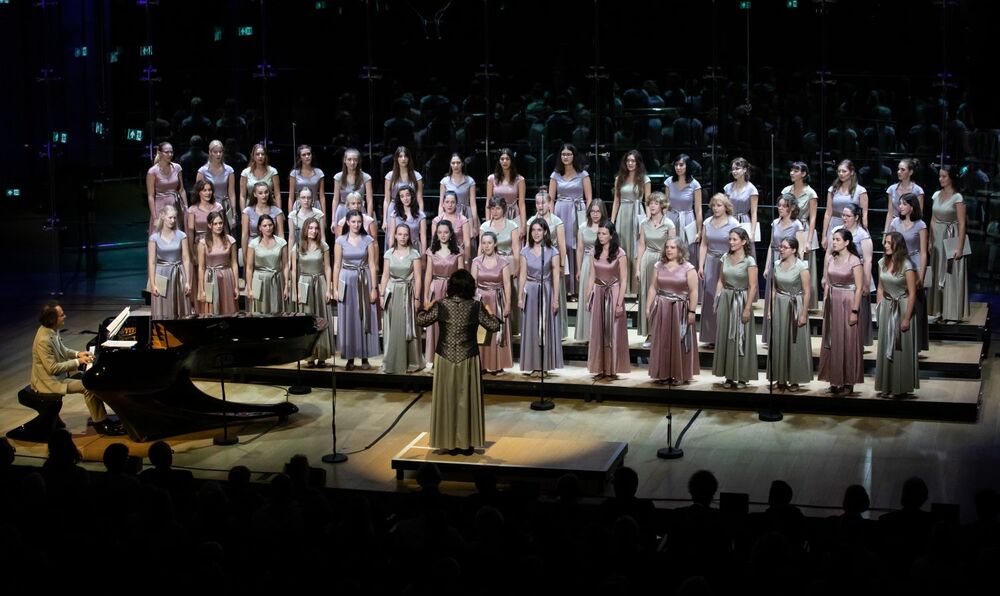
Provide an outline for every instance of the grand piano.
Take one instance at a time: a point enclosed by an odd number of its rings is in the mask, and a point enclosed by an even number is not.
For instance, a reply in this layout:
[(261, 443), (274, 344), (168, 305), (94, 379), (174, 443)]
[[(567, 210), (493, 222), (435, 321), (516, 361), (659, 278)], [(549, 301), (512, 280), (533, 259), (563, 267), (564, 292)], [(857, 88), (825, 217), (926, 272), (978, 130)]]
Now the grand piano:
[(109, 334), (110, 317), (102, 326), (95, 343), (95, 362), (84, 374), (83, 383), (115, 411), (132, 440), (142, 442), (171, 436), (274, 417), (282, 421), (299, 409), (288, 401), (271, 404), (249, 404), (217, 399), (202, 392), (191, 381), (192, 376), (219, 376), (220, 372), (236, 367), (281, 364), (307, 358), (327, 322), (311, 315), (299, 314), (270, 316), (241, 314), (230, 316), (201, 316), (172, 320), (150, 320), (148, 310), (121, 318), (113, 335)]

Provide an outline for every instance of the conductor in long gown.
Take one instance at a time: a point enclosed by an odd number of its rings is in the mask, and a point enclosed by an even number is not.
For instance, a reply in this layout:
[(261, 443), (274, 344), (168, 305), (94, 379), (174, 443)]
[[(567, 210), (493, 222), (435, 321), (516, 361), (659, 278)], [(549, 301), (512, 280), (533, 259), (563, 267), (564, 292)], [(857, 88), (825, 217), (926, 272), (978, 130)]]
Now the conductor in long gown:
[(452, 274), (448, 281), (445, 299), (434, 301), (428, 308), (417, 313), (417, 323), (424, 328), (438, 322), (440, 332), (438, 336), (434, 358), (433, 399), (429, 445), (434, 448), (447, 450), (452, 454), (472, 455), (476, 448), (485, 444), (485, 427), (479, 351), (477, 341), (477, 330), (480, 325), (491, 333), (500, 330), (501, 320), (488, 311), (489, 307), (474, 299), (476, 287), (475, 280), (467, 270), (461, 269)]

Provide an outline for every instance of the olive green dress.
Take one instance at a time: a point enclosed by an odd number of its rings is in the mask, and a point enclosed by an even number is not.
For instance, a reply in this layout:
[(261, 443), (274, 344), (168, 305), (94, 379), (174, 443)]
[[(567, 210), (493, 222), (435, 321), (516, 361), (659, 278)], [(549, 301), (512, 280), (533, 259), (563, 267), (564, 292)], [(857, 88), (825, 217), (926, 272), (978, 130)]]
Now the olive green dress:
[(748, 301), (749, 279), (748, 268), (757, 266), (753, 256), (747, 256), (734, 265), (730, 263), (729, 254), (723, 258), (722, 273), (723, 289), (718, 295), (717, 318), (713, 374), (733, 381), (744, 382), (757, 380), (758, 374), (755, 322), (752, 313), (747, 324), (742, 323), (742, 310)]
[(786, 272), (779, 261), (772, 264), (773, 279), (776, 286), (776, 293), (772, 307), (773, 311), (771, 321), (775, 334), (769, 343), (768, 380), (772, 382), (792, 384), (805, 384), (813, 379), (811, 338), (808, 325), (798, 326), (797, 321), (803, 309), (807, 307), (803, 302), (804, 290), (801, 279), (801, 272), (809, 267), (807, 261), (797, 260)]
[(955, 193), (947, 200), (940, 200), (940, 191), (936, 191), (932, 198), (932, 210), (931, 231), (933, 255), (931, 263), (933, 276), (931, 285), (928, 289), (928, 314), (940, 316), (941, 320), (950, 321), (959, 321), (969, 319), (970, 311), (967, 272), (967, 257), (955, 261), (945, 250), (945, 238), (956, 238), (958, 231), (958, 216), (956, 205), (964, 200), (961, 194)]
[(908, 331), (901, 331), (900, 324), (907, 311), (909, 301), (906, 277), (906, 272), (914, 270), (912, 262), (906, 258), (901, 271), (891, 273), (883, 269), (885, 258), (878, 261), (878, 271), (883, 297), (878, 307), (878, 338), (875, 375), (875, 391), (898, 395), (912, 392), (915, 388), (919, 388), (918, 351), (916, 347), (913, 320)]
[[(645, 251), (638, 266), (640, 275), (639, 284), (635, 290), (638, 295), (638, 322), (637, 327), (639, 335), (647, 335), (650, 331), (650, 326), (645, 315), (646, 309), (646, 294), (655, 276), (654, 265), (660, 260), (664, 245), (671, 230), (675, 229), (673, 222), (664, 215), (661, 221), (661, 225), (656, 228), (648, 218), (641, 224), (640, 229), (645, 238)], [(629, 270), (634, 275), (635, 269), (630, 266)]]
[(414, 262), (420, 260), (420, 253), (411, 247), (408, 254), (400, 258), (395, 257), (395, 249), (389, 249), (384, 256), (389, 265), (389, 279), (385, 294), (385, 301), (383, 321), (383, 347), (384, 353), (382, 372), (398, 374), (422, 370), (426, 364), (421, 344), (421, 335), (416, 325), (414, 298)]

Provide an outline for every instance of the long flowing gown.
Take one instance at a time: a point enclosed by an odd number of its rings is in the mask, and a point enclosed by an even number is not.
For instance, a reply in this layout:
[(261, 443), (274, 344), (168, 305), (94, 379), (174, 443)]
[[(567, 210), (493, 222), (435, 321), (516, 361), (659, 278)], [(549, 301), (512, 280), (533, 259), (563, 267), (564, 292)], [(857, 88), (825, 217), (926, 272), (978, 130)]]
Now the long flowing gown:
[(699, 232), (697, 228), (689, 238), (687, 227), (690, 223), (696, 223), (695, 203), (695, 191), (702, 189), (700, 183), (694, 178), (682, 188), (678, 181), (674, 181), (672, 177), (668, 177), (667, 182), (665, 186), (668, 194), (670, 206), (667, 215), (675, 225), (678, 237), (689, 247), (689, 260), (697, 269), (700, 248), (698, 243), (694, 242), (695, 235)]
[(564, 267), (566, 288), (569, 294), (577, 294), (576, 277), (576, 238), (573, 232), (577, 229), (582, 218), (579, 214), (585, 212), (584, 179), (589, 177), (589, 173), (585, 170), (576, 173), (573, 177), (568, 179), (556, 172), (552, 172), (550, 178), (556, 181), (556, 194), (554, 206), (554, 212), (565, 225), (567, 263)]
[(410, 240), (413, 248), (422, 254), (425, 247), (421, 246), (420, 230), (425, 224), (425, 217), (422, 212), (418, 212), (417, 216), (412, 217), (403, 218), (395, 214), (395, 225), (401, 225), (405, 224), (410, 230)]
[(182, 260), (183, 256), (182, 243), (186, 242), (186, 234), (180, 230), (176, 230), (172, 241), (168, 242), (161, 237), (159, 232), (154, 232), (148, 239), (156, 244), (155, 255), (155, 276), (166, 278), (166, 294), (152, 297), (151, 302), (152, 318), (156, 320), (181, 318), (192, 313), (191, 299), (184, 293), (185, 277)]
[[(902, 195), (908, 193), (901, 193), (899, 189), (899, 183), (895, 183), (886, 189), (887, 194), (893, 208), (893, 213), (898, 216), (899, 212), (899, 201)], [(911, 189), (907, 192), (917, 196), (926, 194), (925, 193), (924, 189), (915, 183), (911, 183)]]
[(909, 298), (905, 272), (914, 270), (913, 263), (906, 259), (899, 273), (890, 273), (884, 269), (885, 257), (878, 262), (878, 271), (884, 297), (878, 307), (879, 328), (878, 333), (878, 353), (876, 354), (875, 387), (876, 392), (884, 392), (896, 395), (910, 393), (919, 386), (918, 352), (916, 342), (915, 328), (912, 324), (907, 331), (901, 331), (901, 320), (908, 308)]
[[(587, 266), (588, 260), (592, 257), (597, 238), (596, 231), (584, 225), (579, 228), (581, 233), (583, 243), (583, 247), (578, 246), (578, 250), (583, 250), (583, 264), (580, 273), (579, 287), (586, 288), (590, 275), (590, 270)], [(574, 339), (581, 341), (588, 341), (590, 338), (590, 328), (591, 314), (582, 302), (578, 301), (578, 306), (576, 312), (576, 318), (574, 332)]]
[(493, 267), (487, 267), (484, 256), (479, 256), (473, 262), (478, 267), (477, 284), (477, 295), (483, 304), (489, 305), (501, 322), (498, 332), (491, 335), (487, 344), (479, 347), (482, 366), (486, 371), (497, 371), (513, 366), (511, 328), (509, 316), (511, 309), (511, 299), (503, 285), (503, 268), (509, 264), (509, 258), (497, 256)]
[(946, 238), (956, 238), (958, 231), (956, 204), (964, 200), (960, 193), (956, 193), (946, 200), (940, 200), (940, 191), (936, 191), (932, 198), (932, 221), (931, 226), (933, 242), (933, 279), (928, 292), (928, 314), (937, 316), (946, 321), (958, 321), (967, 319), (970, 314), (969, 296), (967, 274), (967, 256), (955, 261), (951, 255), (946, 253), (944, 242)]
[[(296, 269), (299, 298), (296, 307), (299, 312), (315, 315), (317, 318), (324, 319), (327, 324), (316, 343), (311, 357), (323, 361), (333, 355), (333, 318), (331, 306), (326, 299), (328, 284), (324, 269), (324, 254), (329, 254), (330, 247), (323, 241), (319, 248), (302, 253), (296, 246), (289, 258), (296, 259)], [(341, 336), (343, 336), (343, 326), (341, 326)]]
[[(335, 198), (338, 202), (337, 210), (331, 221), (338, 221), (346, 216), (347, 211), (346, 204), (347, 195), (354, 191), (359, 192), (362, 196), (364, 201), (367, 203), (367, 198), (365, 190), (365, 185), (373, 178), (367, 173), (363, 173), (361, 185), (357, 188), (350, 183), (345, 181), (343, 176), (343, 172), (338, 172), (334, 177), (334, 181), (340, 183), (340, 196)], [(369, 205), (365, 204), (364, 210), (367, 214)]]
[(295, 179), (295, 189), (293, 201), (297, 200), (298, 194), (303, 188), (309, 188), (312, 193), (313, 202), (316, 209), (326, 212), (325, 196), (319, 196), (319, 184), (324, 179), (325, 174), (322, 169), (313, 167), (313, 172), (311, 176), (305, 176), (298, 168), (291, 170), (289, 177)]
[(172, 162), (170, 166), (170, 173), (165, 176), (158, 164), (154, 164), (146, 173), (154, 175), (154, 210), (150, 217), (149, 231), (151, 235), (154, 231), (155, 221), (162, 208), (167, 205), (173, 205), (178, 213), (177, 226), (179, 231), (185, 231), (186, 222), (184, 218), (187, 208), (186, 204), (182, 206), (179, 191), (181, 187), (182, 169), (180, 165)]
[[(810, 243), (807, 252), (806, 259), (808, 263), (812, 288), (808, 309), (818, 309), (818, 295), (819, 279), (816, 256), (816, 252), (819, 247), (818, 234), (821, 230), (814, 229), (813, 237), (807, 239)], [(782, 190), (782, 194), (791, 194), (795, 197), (799, 211), (799, 221), (801, 222), (803, 231), (808, 232), (809, 224), (810, 202), (819, 198), (812, 186), (805, 186), (801, 195), (794, 195), (794, 185), (789, 185)], [(821, 226), (821, 221), (816, 223)], [(817, 242), (812, 242), (815, 237)]]
[[(653, 267), (660, 260), (664, 245), (669, 236), (670, 231), (674, 229), (674, 223), (664, 215), (659, 226), (654, 226), (652, 220), (648, 219), (643, 222), (640, 227), (645, 239), (645, 251), (637, 265), (640, 276), (638, 286), (634, 288), (638, 299), (638, 322), (637, 327), (639, 335), (648, 335), (650, 326), (645, 315), (646, 309), (646, 297), (648, 289), (653, 280), (654, 273)], [(630, 266), (630, 270), (634, 276), (635, 268)]]
[(715, 335), (717, 326), (716, 297), (717, 283), (722, 270), (722, 260), (728, 252), (729, 232), (740, 225), (735, 218), (729, 217), (725, 224), (719, 228), (715, 226), (710, 218), (704, 221), (702, 242), (707, 243), (706, 261), (703, 265), (704, 280), (702, 284), (702, 304), (699, 333), (702, 341), (711, 343), (715, 341)]
[[(722, 192), (728, 197), (733, 206), (733, 215), (740, 224), (747, 223), (752, 223), (751, 211), (751, 197), (759, 194), (758, 189), (751, 183), (747, 181), (740, 190), (734, 190), (735, 183), (731, 182), (725, 185)], [(749, 234), (751, 242), (751, 254), (757, 257), (756, 249), (754, 239), (754, 230), (751, 230)]]
[(862, 332), (859, 325), (849, 325), (855, 290), (854, 267), (864, 267), (857, 257), (851, 254), (844, 264), (838, 264), (835, 259), (830, 261), (827, 270), (829, 289), (829, 295), (824, 301), (823, 341), (821, 346), (819, 368), (817, 378), (836, 386), (862, 384), (864, 374)]
[[(200, 241), (206, 246), (206, 270), (200, 273), (204, 278), (206, 290), (206, 302), (199, 301), (197, 307), (198, 312), (202, 314), (235, 314), (238, 310), (237, 300), (235, 296), (236, 280), (233, 273), (230, 250), (235, 244), (235, 239), (227, 235), (227, 245), (223, 247), (217, 245), (209, 247), (205, 240)], [(210, 295), (208, 290), (213, 282), (215, 290)]]
[(689, 292), (687, 277), (689, 272), (695, 269), (689, 261), (679, 265), (670, 271), (664, 262), (660, 261), (654, 265), (656, 292), (650, 318), (650, 327), (652, 338), (648, 373), (650, 377), (657, 380), (676, 379), (683, 382), (691, 381), (699, 369), (698, 358), (698, 342), (694, 324), (688, 324)]
[(505, 219), (503, 227), (499, 230), (492, 226), (492, 222), (488, 220), (483, 222), (480, 227), (480, 239), (483, 233), (490, 231), (497, 235), (496, 253), (508, 259), (511, 266), (511, 298), (513, 306), (509, 308), (508, 315), (509, 319), (504, 322), (508, 326), (508, 330), (511, 336), (520, 330), (520, 312), (516, 305), (516, 298), (518, 294), (518, 269), (516, 269), (516, 256), (513, 252), (512, 231), (520, 227), (519, 221), (516, 216), (511, 219)]
[[(619, 192), (619, 206), (615, 224), (616, 230), (619, 236), (619, 243), (628, 255), (637, 255), (640, 228), (645, 218), (643, 206), (645, 184), (650, 183), (650, 177), (645, 175), (642, 186), (627, 183), (623, 184)], [(629, 278), (627, 286), (627, 293), (642, 292), (636, 288), (635, 273), (636, 264), (629, 260)], [(641, 322), (643, 317), (639, 317)]]
[(235, 236), (239, 236), (237, 228), (238, 223), (237, 210), (233, 204), (233, 198), (228, 196), (228, 188), (229, 178), (234, 175), (234, 171), (231, 166), (224, 164), (221, 171), (215, 173), (208, 164), (199, 167), (198, 172), (202, 174), (203, 179), (207, 180), (213, 184), (215, 201), (218, 204), (222, 205), (229, 231)]
[[(561, 275), (558, 281), (558, 285), (560, 297), (559, 302), (560, 328), (561, 338), (568, 338), (567, 284), (565, 275)], [(552, 248), (557, 249), (557, 255), (559, 251), (558, 236), (557, 231), (558, 227), (563, 226), (565, 235), (569, 235), (568, 228), (565, 228), (563, 220), (551, 213), (544, 218), (549, 227)], [(529, 234), (532, 222), (538, 217), (537, 213), (528, 220), (526, 229)], [(566, 262), (560, 262), (561, 269), (565, 274), (568, 265)], [(567, 251), (566, 259), (575, 258)]]
[(852, 203), (856, 203), (860, 205), (860, 196), (868, 191), (858, 183), (855, 188), (853, 194), (843, 193), (840, 189), (840, 184), (836, 183), (828, 188), (828, 192), (832, 193), (832, 215), (829, 227), (827, 233), (827, 241), (829, 242), (833, 231), (844, 224), (841, 216), (843, 209)]
[[(911, 324), (915, 331), (915, 335), (919, 352), (929, 349), (929, 327), (927, 317), (927, 288), (919, 286), (919, 277), (921, 264), (920, 245), (920, 231), (928, 229), (923, 220), (915, 221), (907, 230), (897, 216), (890, 224), (890, 231), (896, 231), (902, 235), (907, 246), (908, 258), (912, 263), (918, 277), (918, 286)], [(929, 284), (931, 279), (925, 275)]]
[(521, 262), (528, 272), (523, 290), (525, 298), (525, 305), (521, 314), (520, 367), (522, 371), (551, 370), (564, 367), (560, 329), (561, 329), (560, 312), (552, 313), (551, 309), (552, 291), (552, 278), (551, 261), (559, 254), (555, 248), (544, 248), (541, 256), (535, 256), (529, 247), (523, 247), (521, 253)]
[(396, 258), (394, 249), (387, 250), (383, 258), (389, 263), (389, 279), (385, 294), (385, 303), (383, 321), (383, 333), (384, 355), (381, 372), (397, 374), (422, 370), (426, 365), (421, 343), (421, 335), (416, 324), (416, 315), (414, 281), (414, 262), (421, 258), (420, 253), (412, 247), (404, 257)]
[[(866, 283), (867, 287), (863, 290), (861, 302), (859, 308), (859, 324), (861, 328), (863, 345), (867, 347), (873, 345), (874, 333), (874, 328), (872, 318), (872, 295), (877, 288), (873, 279), (869, 274)], [(867, 230), (859, 225), (852, 232), (852, 241), (858, 254), (862, 256), (862, 262), (864, 266), (864, 252), (862, 246), (863, 241), (872, 239)], [(874, 258), (874, 244), (873, 246), (873, 260)], [(874, 273), (874, 266), (872, 270)]]
[(350, 234), (345, 234), (337, 238), (337, 242), (341, 247), (341, 267), (339, 283), (344, 290), (344, 295), (339, 296), (337, 345), (343, 359), (368, 358), (379, 354), (379, 344), (377, 314), (377, 306), (370, 301), (371, 281), (369, 269), (368, 246), (376, 240), (368, 235), (359, 236), (361, 240), (356, 247), (349, 242)]
[[(782, 241), (795, 237), (797, 233), (803, 231), (800, 220), (796, 220), (786, 227), (782, 227), (780, 218), (772, 221), (772, 228), (770, 245), (772, 262), (770, 265), (772, 273), (780, 257), (779, 247)], [(762, 340), (765, 344), (769, 342), (771, 328), (770, 315), (765, 308), (762, 332)], [(773, 276), (770, 272), (765, 281), (765, 287), (764, 300), (770, 300), (773, 281)]]
[(627, 318), (623, 312), (621, 316), (617, 316), (616, 305), (619, 300), (623, 300), (622, 292), (624, 291), (619, 275), (619, 260), (628, 258), (623, 248), (619, 248), (618, 253), (610, 264), (603, 253), (600, 258), (591, 257), (590, 262), (593, 267), (593, 289), (587, 305), (591, 313), (591, 336), (593, 340), (589, 342), (587, 364), (589, 372), (611, 376), (630, 371), (629, 346), (627, 328)]
[(784, 269), (780, 261), (775, 261), (772, 266), (772, 278), (777, 291), (772, 306), (772, 315), (771, 319), (775, 334), (768, 345), (768, 380), (772, 382), (791, 384), (802, 384), (810, 382), (813, 376), (812, 361), (812, 351), (809, 325), (798, 326), (797, 321), (801, 313), (806, 306), (803, 302), (804, 289), (801, 278), (801, 273), (808, 270), (808, 263), (797, 259), (788, 270)]
[(188, 207), (187, 213), (194, 215), (195, 230), (187, 230), (187, 233), (191, 233), (195, 234), (195, 245), (206, 237), (208, 230), (207, 217), (213, 212), (223, 212), (223, 207), (219, 202), (211, 203), (211, 209), (207, 212), (200, 208), (198, 202)]
[(494, 196), (499, 196), (505, 199), (507, 207), (506, 218), (520, 222), (522, 217), (527, 217), (527, 214), (521, 214), (519, 210), (519, 205), (517, 200), (518, 194), (517, 185), (524, 177), (519, 175), (512, 183), (505, 182), (498, 185), (494, 174), (489, 174), (488, 181), (493, 183), (493, 192)]
[(717, 321), (713, 367), (713, 374), (738, 382), (746, 382), (758, 379), (755, 320), (752, 312), (747, 323), (742, 323), (742, 312), (749, 299), (749, 267), (756, 267), (756, 260), (750, 256), (746, 256), (734, 265), (726, 255), (722, 260), (722, 271), (723, 289), (718, 296)]
[(499, 320), (488, 314), (477, 301), (448, 298), (434, 303), (429, 310), (417, 312), (417, 323), (425, 327), (434, 324), (440, 325), (441, 333), (435, 352), (434, 362), (433, 395), (429, 445), (434, 448), (447, 449), (478, 447), (485, 445), (485, 423), (480, 359), (475, 340), (478, 324), (493, 332), (499, 329)]
[(281, 250), (288, 245), (283, 238), (273, 236), (274, 244), (269, 248), (262, 245), (260, 236), (249, 243), (249, 248), (254, 250), (254, 269), (251, 281), (253, 297), (249, 305), (249, 312), (260, 314), (278, 314), (285, 311), (284, 292), (284, 273), (281, 267)]
[[(429, 292), (432, 301), (444, 299), (446, 295), (448, 280), (453, 273), (459, 269), (459, 262), (462, 257), (460, 253), (443, 256), (433, 253), (428, 249), (426, 253), (428, 257), (428, 265), (432, 270), (432, 277)], [(434, 362), (434, 352), (437, 342), (439, 328), (435, 323), (426, 328), (425, 345), (425, 357), (428, 362)]]

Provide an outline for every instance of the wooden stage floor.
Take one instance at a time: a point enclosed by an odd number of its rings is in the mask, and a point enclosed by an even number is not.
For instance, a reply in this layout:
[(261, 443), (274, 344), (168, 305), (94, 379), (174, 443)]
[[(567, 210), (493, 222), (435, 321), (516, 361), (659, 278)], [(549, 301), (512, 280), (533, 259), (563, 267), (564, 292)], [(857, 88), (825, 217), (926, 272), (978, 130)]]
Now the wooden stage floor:
[[(682, 391), (650, 386), (670, 400), (631, 401), (632, 395), (648, 382), (640, 369), (616, 383), (594, 383), (579, 365), (559, 374), (564, 384), (580, 388), (576, 400), (557, 395), (553, 412), (534, 412), (528, 407), (533, 397), (505, 391), (503, 383), (537, 385), (537, 379), (525, 384), (515, 372), (493, 379), (486, 398), (486, 427), (489, 438), (566, 441), (581, 440), (628, 444), (624, 463), (640, 473), (640, 496), (661, 499), (686, 499), (686, 479), (697, 469), (711, 469), (719, 478), (721, 491), (748, 492), (753, 501), (765, 501), (770, 480), (780, 478), (792, 483), (796, 503), (836, 507), (845, 486), (856, 482), (868, 488), (877, 509), (896, 506), (902, 481), (915, 474), (929, 483), (931, 501), (961, 503), (964, 518), (969, 516), (974, 490), (987, 486), (1000, 490), (1000, 416), (996, 404), (998, 359), (990, 352), (978, 380), (935, 378), (922, 383), (921, 400), (940, 390), (940, 398), (977, 395), (980, 382), (983, 397), (975, 423), (960, 423), (869, 415), (819, 415), (788, 410), (782, 423), (760, 422), (753, 408), (735, 409), (714, 405), (707, 397), (718, 393), (709, 374)], [(213, 445), (214, 431), (172, 438), (176, 465), (192, 469), (198, 477), (221, 479), (232, 465), (247, 465), (258, 481), (267, 481), (293, 454), (304, 453), (314, 465), (326, 467), (329, 486), (351, 489), (385, 491), (411, 490), (412, 480), (398, 481), (390, 461), (427, 428), (431, 410), (428, 373), (406, 376), (408, 389), (347, 389), (347, 374), (338, 374), (337, 410), (338, 448), (351, 458), (337, 466), (320, 464), (320, 456), (332, 452), (330, 371), (304, 371), (324, 377), (312, 394), (290, 397), (301, 409), (284, 425), (261, 423), (233, 429), (241, 441), (231, 448)], [(11, 296), (3, 302), (6, 316), (0, 323), (0, 339), (8, 349), (0, 356), (0, 431), (28, 421), (33, 413), (17, 404), (16, 393), (28, 380), (37, 302)], [(87, 296), (62, 300), (70, 317), (64, 339), (70, 347), (83, 347), (100, 321), (118, 312), (128, 300)], [(86, 429), (86, 410), (81, 399), (68, 398), (62, 413), (91, 467), (98, 470), (102, 451), (110, 442), (126, 442), (134, 454), (144, 455), (149, 445), (101, 437)], [(267, 402), (286, 399), (285, 385), (231, 382), (226, 387), (228, 399)], [(682, 441), (686, 457), (673, 461), (658, 460), (655, 450), (666, 445), (667, 412), (673, 412), (674, 436), (694, 418)], [(45, 455), (44, 444), (16, 443), (19, 464), (40, 465)], [(578, 398), (596, 387), (620, 388), (622, 392), (604, 391), (602, 403)], [(219, 396), (218, 382), (198, 381), (205, 392)], [(765, 385), (759, 381), (747, 399), (766, 398)], [(451, 492), (469, 492), (469, 483), (453, 482), (445, 486)], [(694, 405), (679, 399), (698, 399)]]

